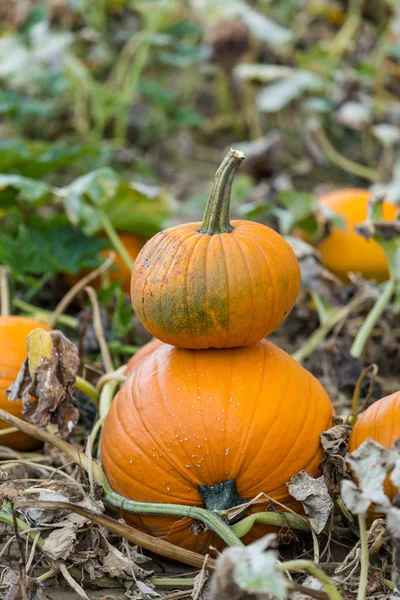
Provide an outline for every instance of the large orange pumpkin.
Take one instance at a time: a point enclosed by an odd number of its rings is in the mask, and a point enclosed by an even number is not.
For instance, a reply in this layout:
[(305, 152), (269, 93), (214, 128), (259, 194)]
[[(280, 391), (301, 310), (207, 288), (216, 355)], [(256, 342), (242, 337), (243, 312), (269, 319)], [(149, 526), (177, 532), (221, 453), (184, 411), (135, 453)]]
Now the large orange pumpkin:
[[(50, 331), (48, 327), (39, 321), (19, 316), (0, 317), (0, 408), (9, 412), (17, 417), (22, 418), (22, 401), (9, 401), (6, 395), (6, 391), (16, 378), (22, 364), (27, 356), (27, 351), (25, 341), (29, 333), (37, 328), (41, 328)], [(27, 451), (39, 447), (41, 443), (25, 434), (17, 431), (16, 433), (0, 436), (0, 445), (4, 445), (17, 450), (23, 450)], [(6, 423), (0, 420), (0, 430), (11, 427)]]
[[(349, 450), (352, 452), (365, 442), (369, 437), (388, 449), (392, 447), (396, 440), (400, 438), (400, 390), (375, 402), (363, 413), (355, 425), (350, 438)], [(393, 499), (398, 490), (388, 477), (385, 483), (385, 490), (388, 496)]]
[[(298, 471), (305, 469), (316, 476), (322, 455), (319, 436), (321, 432), (331, 427), (333, 409), (325, 391), (317, 380), (285, 352), (266, 340), (251, 346), (231, 349), (185, 350), (162, 344), (144, 359), (115, 397), (105, 422), (102, 438), (102, 464), (111, 487), (119, 494), (137, 501), (203, 506), (215, 502), (215, 491), (229, 490), (233, 505), (241, 499), (252, 499), (262, 491), (288, 506), (296, 506), (285, 484)], [(197, 536), (191, 530), (192, 521), (171, 517), (137, 516), (125, 514), (126, 520), (145, 530), (183, 547), (203, 552), (216, 540), (208, 529)], [(259, 525), (257, 535), (265, 534), (265, 527)], [(232, 486), (236, 487), (237, 495), (233, 494)], [(259, 505), (255, 510), (264, 510)], [(220, 509), (229, 508), (221, 504)]]
[[(117, 252), (113, 266), (102, 276), (96, 279), (90, 284), (97, 289), (101, 289), (103, 280), (110, 284), (120, 280), (123, 291), (128, 293), (130, 289), (131, 273), (125, 262)], [(118, 232), (118, 236), (125, 247), (134, 262), (146, 240), (131, 233)], [(69, 275), (67, 279), (71, 287), (81, 279), (89, 271), (83, 271), (75, 275)], [(105, 261), (111, 249), (111, 247), (102, 251), (102, 257)]]
[(126, 375), (128, 376), (133, 373), (133, 372), (145, 359), (151, 353), (163, 343), (159, 340), (155, 339), (149, 342), (140, 348), (140, 350), (133, 355), (128, 361), (127, 366)]
[[(346, 231), (334, 226), (330, 234), (317, 245), (324, 266), (343, 280), (347, 280), (349, 272), (360, 273), (365, 279), (373, 279), (379, 282), (387, 280), (389, 276), (389, 268), (385, 254), (381, 247), (373, 240), (366, 240), (354, 231), (355, 225), (360, 224), (367, 219), (367, 209), (371, 194), (367, 189), (340, 189), (322, 196), (318, 200), (319, 206), (328, 208), (343, 218)], [(397, 207), (385, 201), (383, 208), (383, 216), (385, 220), (393, 221), (396, 217)]]
[(137, 258), (132, 276), (131, 293), (135, 313), (149, 332), (158, 339), (178, 347), (196, 349), (246, 346), (255, 343), (276, 329), (292, 310), (298, 293), (300, 281), (300, 269), (294, 253), (288, 243), (276, 232), (262, 224), (241, 220), (229, 222), (229, 204), (233, 177), (244, 157), (242, 153), (231, 149), (218, 170), (202, 222), (189, 223), (164, 230), (148, 241)]

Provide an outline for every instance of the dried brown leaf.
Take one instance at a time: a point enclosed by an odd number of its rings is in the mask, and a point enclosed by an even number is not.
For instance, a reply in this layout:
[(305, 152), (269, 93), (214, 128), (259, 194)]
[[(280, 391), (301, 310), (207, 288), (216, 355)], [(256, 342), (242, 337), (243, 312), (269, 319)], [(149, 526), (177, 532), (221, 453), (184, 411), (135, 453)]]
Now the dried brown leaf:
[(28, 358), (22, 366), (16, 380), (6, 392), (10, 400), (23, 399), (24, 415), (27, 421), (43, 429), (47, 428), (50, 424), (55, 425), (63, 438), (68, 438), (79, 417), (78, 409), (71, 402), (73, 389), (79, 365), (79, 357), (77, 348), (59, 331), (46, 332), (39, 329), (32, 332), (27, 338)]
[(322, 470), (327, 488), (330, 494), (336, 497), (340, 492), (342, 479), (351, 479), (351, 475), (349, 471), (344, 457), (348, 450), (348, 440), (351, 432), (351, 428), (341, 423), (336, 424), (331, 428), (320, 435), (321, 444), (323, 448), (324, 456), (319, 466)]
[(44, 542), (42, 549), (45, 554), (52, 559), (55, 560), (61, 559), (66, 560), (72, 551), (77, 541), (76, 534), (76, 528), (72, 523), (60, 529), (57, 529), (51, 532)]
[(306, 471), (303, 470), (293, 476), (287, 484), (289, 492), (295, 499), (302, 502), (306, 514), (309, 518), (311, 526), (317, 534), (320, 534), (324, 528), (333, 510), (334, 505), (324, 480), (323, 476), (315, 479)]

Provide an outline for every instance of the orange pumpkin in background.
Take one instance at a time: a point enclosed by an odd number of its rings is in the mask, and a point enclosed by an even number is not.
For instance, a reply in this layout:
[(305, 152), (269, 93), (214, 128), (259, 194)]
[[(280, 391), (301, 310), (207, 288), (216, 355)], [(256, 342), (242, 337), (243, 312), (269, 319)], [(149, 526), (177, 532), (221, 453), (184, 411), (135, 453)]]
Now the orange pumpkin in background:
[[(321, 255), (323, 265), (342, 280), (346, 281), (350, 272), (359, 273), (366, 279), (373, 279), (379, 282), (387, 280), (389, 276), (389, 269), (384, 250), (373, 240), (366, 240), (355, 232), (354, 227), (367, 219), (367, 213), (368, 203), (371, 197), (371, 192), (365, 189), (340, 189), (324, 195), (318, 199), (318, 206), (328, 208), (344, 219), (345, 231), (333, 225), (331, 233), (320, 242), (316, 246)], [(395, 219), (398, 207), (385, 201), (383, 207), (383, 216), (385, 220), (391, 221)]]
[[(358, 448), (361, 444), (369, 438), (374, 440), (386, 448), (390, 449), (398, 438), (400, 438), (400, 390), (375, 402), (363, 413), (356, 423), (354, 427), (350, 438), (349, 451), (352, 452)], [(392, 500), (398, 491), (388, 477), (385, 482), (385, 492)]]
[[(9, 401), (6, 395), (6, 391), (16, 378), (23, 363), (27, 357), (27, 352), (25, 340), (29, 333), (38, 328), (41, 328), (47, 331), (52, 331), (48, 327), (41, 322), (32, 319), (19, 316), (5, 316), (0, 318), (0, 408), (22, 419), (22, 401)], [(0, 437), (0, 445), (4, 445), (17, 450), (28, 451), (36, 448), (41, 445), (41, 442), (21, 432), (17, 432)], [(0, 430), (11, 427), (6, 422), (0, 420)]]
[(300, 270), (295, 254), (287, 242), (276, 232), (261, 224), (243, 220), (229, 222), (229, 204), (233, 178), (244, 157), (241, 152), (231, 150), (218, 169), (202, 222), (189, 223), (163, 230), (146, 243), (136, 260), (132, 275), (131, 291), (133, 307), (138, 318), (152, 335), (166, 343), (189, 349), (225, 348), (251, 345), (257, 342), (277, 328), (292, 310), (298, 294), (300, 282)]
[[(107, 272), (90, 283), (96, 289), (101, 289), (104, 281), (110, 284), (120, 280), (124, 292), (129, 293), (131, 280), (131, 271), (117, 252), (112, 266), (107, 271)], [(117, 234), (134, 262), (146, 241), (134, 234), (120, 232)], [(80, 279), (86, 275), (89, 271), (82, 271), (75, 275), (67, 275), (68, 282), (71, 287), (77, 283)], [(102, 251), (102, 259), (106, 260), (112, 248), (111, 247)]]
[[(321, 458), (320, 433), (332, 426), (333, 408), (325, 391), (317, 380), (285, 352), (266, 340), (250, 346), (230, 349), (188, 350), (160, 344), (139, 364), (116, 396), (105, 421), (102, 438), (102, 464), (107, 478), (114, 491), (136, 501), (215, 507), (219, 497), (230, 497), (217, 508), (224, 509), (264, 492), (280, 502), (293, 508), (298, 507), (285, 485), (293, 475), (303, 469), (316, 476)], [(137, 516), (127, 513), (123, 516), (130, 523), (180, 546), (205, 553), (211, 543), (216, 544), (217, 540), (208, 529), (196, 536), (191, 530), (192, 520), (172, 517)], [(264, 535), (266, 527), (258, 525), (250, 531), (252, 536)], [(259, 504), (254, 510), (265, 510)]]
[(133, 373), (133, 372), (146, 358), (150, 354), (162, 344), (161, 340), (155, 339), (142, 346), (139, 351), (134, 354), (128, 361), (127, 366), (126, 375), (128, 376)]

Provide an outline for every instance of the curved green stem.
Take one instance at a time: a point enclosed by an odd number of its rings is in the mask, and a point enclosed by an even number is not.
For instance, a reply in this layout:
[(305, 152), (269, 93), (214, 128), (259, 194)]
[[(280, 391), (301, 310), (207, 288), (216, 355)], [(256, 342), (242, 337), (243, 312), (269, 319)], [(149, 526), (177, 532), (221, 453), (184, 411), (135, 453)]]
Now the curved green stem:
[[(16, 517), (16, 520), (18, 530), (24, 533), (26, 531), (29, 538), (32, 542), (36, 540), (36, 544), (40, 549), (44, 543), (44, 539), (41, 537), (37, 538), (37, 531), (33, 530), (30, 525), (26, 523), (22, 520)], [(14, 527), (14, 521), (13, 516), (11, 512), (5, 509), (0, 509), (0, 522)]]
[(104, 230), (108, 237), (114, 249), (116, 250), (123, 260), (128, 268), (128, 269), (132, 271), (134, 266), (134, 262), (131, 257), (129, 253), (126, 249), (124, 245), (121, 241), (116, 231), (109, 218), (103, 209), (99, 208), (95, 208)]
[(231, 192), (234, 176), (244, 158), (243, 152), (231, 149), (224, 159), (216, 173), (214, 181), (205, 211), (202, 224), (198, 231), (203, 234), (212, 235), (231, 232), (233, 228), (229, 220), (229, 213)]
[(261, 512), (252, 514), (244, 518), (237, 523), (231, 526), (232, 531), (240, 538), (246, 535), (251, 529), (255, 523), (260, 523), (280, 528), (285, 526), (294, 529), (306, 531), (310, 531), (310, 526), (307, 520), (291, 513), (282, 513), (269, 511), (271, 512)]
[(105, 493), (104, 500), (110, 504), (117, 507), (126, 512), (131, 512), (136, 514), (164, 516), (176, 516), (182, 518), (189, 518), (203, 522), (209, 529), (215, 533), (229, 546), (243, 546), (243, 544), (228, 525), (222, 521), (220, 517), (205, 509), (198, 507), (164, 503), (152, 503), (136, 502), (123, 497), (113, 491), (107, 482), (104, 487)]
[(359, 528), (361, 548), (361, 568), (360, 577), (357, 596), (357, 600), (364, 600), (366, 592), (368, 580), (369, 556), (368, 547), (368, 543), (366, 525), (366, 520), (364, 515), (359, 514), (358, 517)]
[[(22, 311), (40, 320), (48, 322), (51, 317), (52, 317), (53, 313), (44, 309), (37, 307), (26, 302), (16, 297), (13, 301), (14, 306), (18, 308)], [(78, 320), (70, 315), (60, 314), (57, 319), (58, 323), (72, 329), (78, 329)]]
[(350, 355), (356, 358), (360, 358), (367, 342), (375, 325), (379, 319), (393, 295), (395, 290), (395, 278), (392, 276), (387, 283), (383, 292), (380, 296), (364, 322), (357, 335), (350, 350)]
[(299, 559), (301, 560), (294, 560), (281, 563), (277, 563), (277, 569), (280, 571), (305, 571), (317, 579), (322, 585), (330, 600), (343, 600), (343, 597), (333, 584), (329, 577), (325, 574), (323, 570), (313, 563), (309, 561)]
[[(100, 394), (99, 407), (99, 418), (103, 420), (106, 416), (109, 410), (117, 388), (121, 384), (121, 380), (117, 377), (106, 382), (103, 386)], [(112, 375), (124, 375), (127, 367), (127, 365), (123, 365), (112, 373)]]
[(329, 160), (345, 171), (373, 182), (377, 180), (377, 172), (370, 168), (359, 164), (345, 157), (334, 148), (319, 123), (314, 123), (312, 130), (321, 149)]
[(75, 387), (88, 396), (93, 402), (98, 407), (100, 396), (95, 387), (83, 378), (77, 375), (75, 383)]
[(360, 307), (370, 294), (366, 290), (353, 299), (348, 305), (334, 310), (329, 314), (325, 322), (318, 327), (308, 339), (303, 344), (299, 349), (292, 354), (292, 356), (297, 362), (302, 362), (315, 351), (324, 340), (333, 327), (348, 317), (350, 313)]

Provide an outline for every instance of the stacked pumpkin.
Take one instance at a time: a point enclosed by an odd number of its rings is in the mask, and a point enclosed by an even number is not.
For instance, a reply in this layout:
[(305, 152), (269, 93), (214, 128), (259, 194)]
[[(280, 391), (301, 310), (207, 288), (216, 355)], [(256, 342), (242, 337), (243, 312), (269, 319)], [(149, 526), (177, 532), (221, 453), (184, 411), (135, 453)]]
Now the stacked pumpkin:
[[(137, 501), (181, 504), (223, 510), (252, 499), (262, 492), (286, 506), (297, 508), (286, 487), (286, 481), (303, 468), (316, 475), (321, 457), (319, 434), (331, 426), (333, 410), (325, 391), (315, 378), (281, 349), (264, 339), (282, 323), (293, 307), (299, 290), (300, 270), (292, 249), (280, 235), (264, 225), (242, 220), (229, 222), (229, 205), (233, 178), (244, 157), (241, 152), (231, 150), (218, 169), (202, 223), (189, 223), (162, 231), (149, 241), (139, 253), (132, 276), (131, 292), (134, 310), (144, 325), (157, 339), (146, 346), (132, 360), (129, 367), (131, 375), (114, 400), (105, 423), (102, 439), (102, 462), (109, 483), (117, 493)], [(199, 532), (191, 520), (157, 516), (139, 517), (126, 514), (128, 521), (185, 548), (204, 553), (215, 540), (209, 531)], [(263, 535), (265, 528), (255, 526), (251, 536)], [(261, 504), (251, 510), (265, 510)]]

